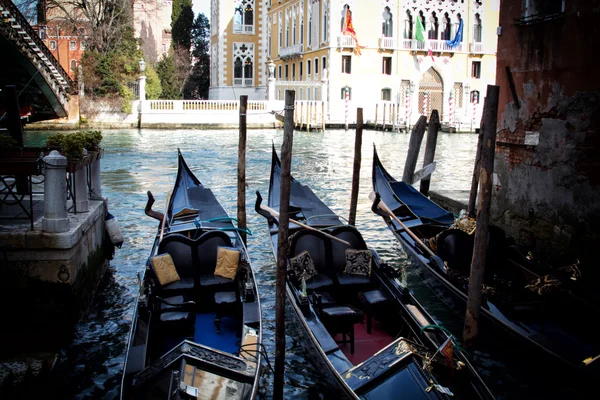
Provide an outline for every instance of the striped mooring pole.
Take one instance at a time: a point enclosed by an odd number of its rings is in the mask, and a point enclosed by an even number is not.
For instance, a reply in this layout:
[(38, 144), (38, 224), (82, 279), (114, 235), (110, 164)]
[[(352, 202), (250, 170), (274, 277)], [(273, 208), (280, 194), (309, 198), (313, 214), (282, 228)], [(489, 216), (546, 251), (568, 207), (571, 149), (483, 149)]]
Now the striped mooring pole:
[(427, 116), (428, 95), (426, 91), (425, 90), (423, 97), (423, 110), (422, 114), (426, 116)]
[(350, 90), (348, 86), (346, 86), (345, 89), (345, 129), (347, 132), (348, 128), (348, 123), (349, 105), (349, 90)]
[(449, 97), (449, 126), (452, 128), (454, 124), (453, 125), (454, 119), (454, 98), (453, 93), (451, 90)]

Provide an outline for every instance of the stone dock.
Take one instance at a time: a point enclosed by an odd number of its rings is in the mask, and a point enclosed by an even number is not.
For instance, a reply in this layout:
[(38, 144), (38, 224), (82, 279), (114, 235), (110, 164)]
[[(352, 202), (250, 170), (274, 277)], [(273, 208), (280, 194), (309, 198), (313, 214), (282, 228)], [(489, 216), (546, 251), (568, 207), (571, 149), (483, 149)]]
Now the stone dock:
[[(61, 347), (70, 342), (74, 326), (90, 305), (98, 285), (107, 269), (114, 248), (107, 238), (105, 226), (106, 204), (99, 194), (99, 158), (94, 161), (98, 163), (93, 169), (89, 163), (80, 170), (67, 173), (67, 160), (55, 151), (44, 157), (43, 174), (29, 176), (32, 191), (18, 192), (15, 178), (1, 174), (0, 221), (0, 308), (3, 322), (0, 337), (3, 344), (0, 348), (0, 398), (17, 393), (29, 393), (33, 383), (45, 378), (52, 366)], [(90, 181), (96, 187), (94, 196), (90, 196)], [(79, 173), (79, 179), (73, 179)]]

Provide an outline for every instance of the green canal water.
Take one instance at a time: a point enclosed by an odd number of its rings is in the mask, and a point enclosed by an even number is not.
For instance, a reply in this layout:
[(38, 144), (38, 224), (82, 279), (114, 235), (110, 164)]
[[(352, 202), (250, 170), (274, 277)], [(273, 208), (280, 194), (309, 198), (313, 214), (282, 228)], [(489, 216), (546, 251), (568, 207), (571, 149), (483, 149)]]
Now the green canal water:
[[(172, 188), (176, 174), (178, 147), (201, 182), (211, 188), (230, 216), (236, 216), (237, 164), (238, 132), (226, 130), (104, 130), (102, 146), (106, 149), (102, 163), (102, 195), (108, 199), (109, 210), (118, 220), (126, 242), (121, 249), (117, 249), (108, 274), (101, 284), (92, 306), (77, 326), (72, 341), (62, 351), (52, 379), (54, 389), (60, 398), (117, 398), (137, 288), (137, 274), (142, 273), (158, 224), (143, 213), (149, 189), (156, 198), (155, 210), (164, 210), (166, 193)], [(361, 180), (356, 223), (369, 245), (377, 249), (385, 260), (396, 267), (407, 269), (410, 285), (416, 296), (441, 323), (460, 337), (462, 321), (446, 311), (443, 305), (421, 284), (408, 263), (400, 246), (381, 219), (370, 210), (371, 172), (374, 143), (382, 161), (392, 175), (401, 178), (408, 145), (408, 134), (365, 131), (363, 137)], [(321, 133), (296, 132), (294, 136), (292, 174), (306, 184), (338, 214), (348, 217), (354, 150), (354, 131), (336, 131)], [(250, 130), (247, 142), (247, 192), (248, 224), (254, 233), (247, 241), (252, 263), (259, 285), (264, 321), (264, 337), (270, 360), (274, 359), (275, 264), (268, 239), (265, 221), (253, 211), (256, 189), (266, 196), (268, 189), (272, 143), (280, 150), (283, 132), (279, 130)], [(469, 189), (471, 179), (477, 136), (469, 134), (443, 134), (439, 136), (436, 156), (437, 168), (432, 177), (431, 190)], [(326, 398), (326, 389), (320, 381), (320, 375), (308, 361), (304, 350), (294, 338), (297, 332), (287, 331), (285, 398)], [(477, 352), (477, 364), (486, 380), (499, 397), (514, 398), (523, 386), (507, 370), (504, 365), (484, 352)], [(261, 383), (260, 399), (272, 398), (272, 375), (266, 368)], [(30, 132), (26, 134), (26, 145), (42, 145), (50, 133)]]

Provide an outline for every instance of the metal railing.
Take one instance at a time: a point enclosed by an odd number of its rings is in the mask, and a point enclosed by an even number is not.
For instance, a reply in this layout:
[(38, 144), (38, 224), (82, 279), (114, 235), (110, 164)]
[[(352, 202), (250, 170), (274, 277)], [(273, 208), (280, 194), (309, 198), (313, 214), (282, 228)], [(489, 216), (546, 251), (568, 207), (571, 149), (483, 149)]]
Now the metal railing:
[(60, 85), (61, 89), (69, 93), (75, 92), (77, 88), (74, 82), (63, 68), (32, 27), (16, 6), (9, 0), (0, 0), (0, 11), (2, 15), (2, 19), (0, 23), (1, 30), (5, 37), (9, 30), (19, 35), (12, 38), (16, 40), (23, 40), (42, 61), (45, 66)]
[(302, 54), (302, 44), (296, 44), (294, 45), (280, 48), (279, 55), (281, 57), (286, 57), (298, 54)]
[(382, 49), (394, 49), (395, 47), (395, 39), (392, 37), (383, 37), (379, 38), (379, 48)]
[(352, 37), (348, 35), (342, 35), (338, 37), (338, 47), (352, 48), (356, 48), (356, 43), (353, 37)]
[(426, 50), (430, 49), (433, 51), (456, 52), (464, 51), (462, 50), (463, 45), (461, 42), (458, 46), (452, 47), (448, 45), (446, 40), (428, 40), (421, 42), (415, 39), (402, 39), (402, 48), (412, 50)]

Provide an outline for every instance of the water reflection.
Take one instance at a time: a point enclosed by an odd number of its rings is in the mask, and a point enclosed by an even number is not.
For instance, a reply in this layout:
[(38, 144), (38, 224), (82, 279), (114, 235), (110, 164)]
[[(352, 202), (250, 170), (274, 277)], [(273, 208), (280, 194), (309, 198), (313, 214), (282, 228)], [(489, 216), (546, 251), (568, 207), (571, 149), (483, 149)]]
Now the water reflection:
[[(135, 295), (137, 291), (137, 273), (142, 272), (157, 226), (156, 221), (145, 216), (146, 191), (151, 190), (156, 197), (155, 210), (164, 209), (166, 193), (172, 188), (176, 174), (177, 148), (181, 149), (191, 169), (204, 184), (211, 188), (230, 215), (236, 215), (237, 161), (238, 133), (234, 130), (112, 130), (103, 132), (105, 153), (102, 163), (103, 196), (108, 198), (109, 210), (119, 221), (126, 242), (111, 262), (111, 271), (104, 280), (89, 312), (77, 327), (73, 341), (62, 353), (54, 382), (61, 398), (114, 398), (118, 393)], [(348, 212), (354, 153), (354, 132), (329, 131), (324, 134), (299, 132), (294, 135), (292, 174), (315, 191), (337, 213), (347, 217)], [(247, 242), (253, 267), (256, 272), (263, 307), (265, 344), (272, 362), (274, 357), (274, 298), (275, 266), (263, 218), (253, 213), (254, 191), (259, 189), (265, 196), (268, 189), (272, 142), (280, 149), (283, 132), (275, 130), (252, 130), (248, 132), (247, 185), (248, 223), (254, 233)], [(376, 144), (380, 157), (392, 175), (401, 177), (408, 146), (408, 135), (394, 133), (365, 131), (363, 137), (360, 191), (357, 212), (357, 224), (368, 243), (379, 250), (383, 259), (394, 266), (402, 267), (405, 263), (401, 247), (382, 222), (370, 209), (372, 146)], [(439, 162), (431, 183), (431, 189), (467, 189), (470, 184), (477, 135), (440, 134), (436, 158)], [(293, 338), (296, 333), (292, 330), (287, 332), (286, 385), (285, 398), (321, 398), (326, 389), (320, 386), (319, 373), (306, 361), (303, 348)], [(261, 398), (271, 398), (272, 374), (266, 373), (262, 380)], [(48, 133), (27, 133), (27, 145), (42, 145)], [(446, 312), (442, 309), (431, 308), (433, 314)]]

